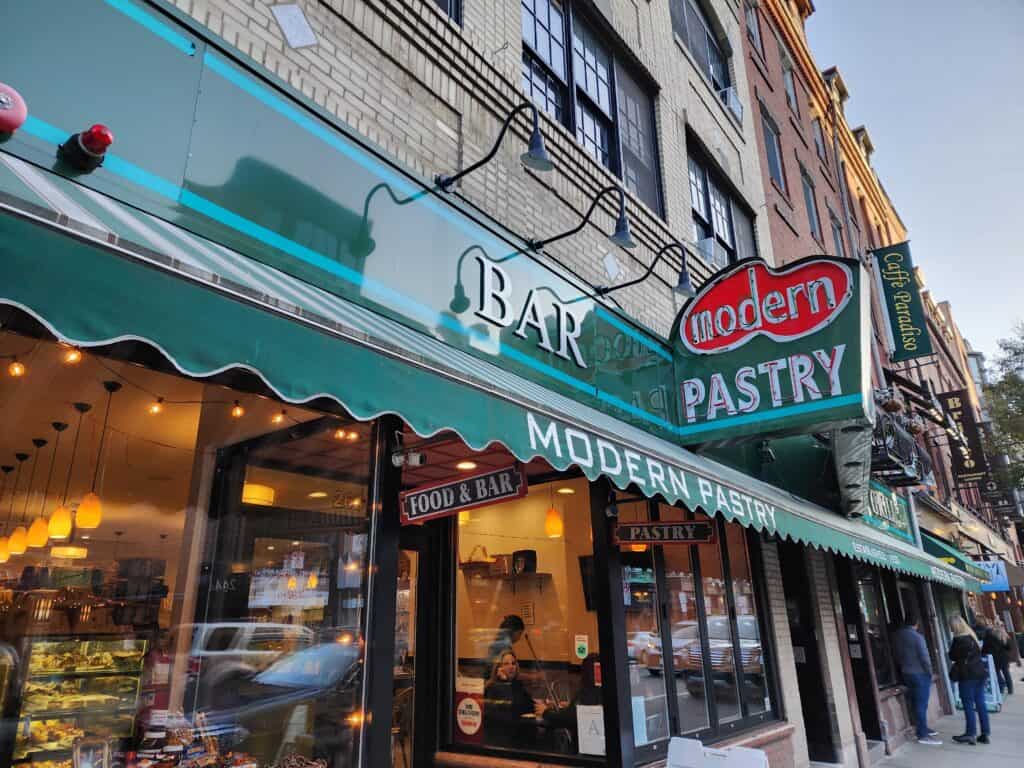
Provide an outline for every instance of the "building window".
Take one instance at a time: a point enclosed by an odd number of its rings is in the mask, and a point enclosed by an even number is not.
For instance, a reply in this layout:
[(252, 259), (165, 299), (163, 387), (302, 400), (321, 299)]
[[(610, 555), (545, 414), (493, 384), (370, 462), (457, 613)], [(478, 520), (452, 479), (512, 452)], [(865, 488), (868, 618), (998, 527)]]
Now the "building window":
[[(476, 699), (472, 709), (483, 716), (470, 727), (455, 716), (451, 731), (457, 744), (568, 755), (603, 754), (603, 744), (580, 733), (581, 722), (601, 722), (604, 691), (600, 686), (598, 616), (591, 582), (595, 565), (591, 543), (589, 483), (583, 478), (531, 485), (526, 497), (462, 513), (456, 526), (455, 605), (455, 711), (465, 699)], [(496, 566), (488, 553), (510, 553), (499, 557), (524, 559), (524, 563), (510, 562), (507, 571)], [(584, 652), (574, 649), (580, 636), (587, 638)]]
[(725, 179), (715, 171), (699, 152), (691, 152), (688, 162), (693, 228), (693, 237), (706, 260), (716, 268), (721, 268), (741, 258), (756, 256), (752, 218), (736, 196), (731, 193)]
[(888, 633), (888, 627), (891, 620), (899, 617), (891, 617), (879, 572), (872, 568), (862, 568), (857, 582), (859, 600), (876, 675), (878, 687), (887, 687), (897, 684), (896, 668), (891, 654)]
[[(584, 19), (574, 12), (570, 3), (557, 0), (521, 0), (523, 47), (522, 83), (525, 93), (541, 109), (573, 132), (579, 142), (597, 161), (622, 178), (625, 187), (660, 215), (662, 208), (652, 96), (613, 55), (610, 49)], [(572, 50), (570, 56), (565, 43), (572, 28)]]
[(821, 120), (821, 118), (815, 117), (812, 122), (812, 130), (816, 151), (819, 158), (827, 165), (828, 162), (827, 153)]
[(695, 0), (670, 0), (670, 10), (674, 32), (696, 60), (698, 67), (710, 81), (714, 90), (727, 105), (731, 107), (730, 97), (735, 98), (735, 92), (728, 92), (732, 85), (728, 60), (720, 45), (707, 16)]
[(760, 24), (756, 7), (749, 2), (744, 3), (745, 22), (748, 36), (756, 49), (763, 57), (764, 54), (763, 43), (760, 28)]
[(833, 241), (834, 249), (834, 255), (841, 258), (846, 257), (843, 241), (843, 229), (836, 215), (830, 210), (829, 215)]
[(762, 122), (768, 166), (771, 179), (776, 183), (781, 191), (787, 191), (783, 166), (780, 132), (774, 121), (762, 107)]
[(799, 115), (799, 108), (793, 70), (791, 66), (786, 66), (783, 71), (784, 86), (787, 104), (791, 108), (793, 112)]
[(815, 188), (806, 170), (801, 167), (801, 176), (805, 205), (807, 210), (810, 232), (813, 238), (820, 242), (821, 240), (821, 232), (820, 221), (816, 201)]
[[(632, 698), (634, 702), (634, 740), (641, 757), (644, 746), (668, 736), (684, 735), (708, 738), (746, 724), (755, 724), (772, 716), (772, 695), (769, 683), (770, 661), (761, 642), (764, 618), (755, 586), (747, 534), (741, 526), (714, 519), (716, 542), (706, 545), (661, 547), (657, 552), (643, 545), (621, 545), (620, 552), (623, 567), (625, 611)], [(634, 523), (656, 518), (660, 521), (710, 520), (702, 515), (662, 504), (639, 502), (619, 505), (620, 517)], [(668, 729), (663, 723), (667, 716), (672, 723)]]
[(457, 23), (461, 24), (461, 0), (434, 0), (438, 7), (450, 18)]

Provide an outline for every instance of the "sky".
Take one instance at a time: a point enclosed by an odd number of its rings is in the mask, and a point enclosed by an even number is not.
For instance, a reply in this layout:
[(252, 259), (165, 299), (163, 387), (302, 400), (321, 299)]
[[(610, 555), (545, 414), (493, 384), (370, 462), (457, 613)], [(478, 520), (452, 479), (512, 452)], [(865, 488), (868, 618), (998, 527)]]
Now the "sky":
[(815, 0), (816, 11), (807, 22), (807, 37), (820, 69), (838, 65), (850, 93), (845, 115), (851, 127), (866, 125), (875, 147), (872, 163), (909, 232), (912, 255), (936, 301), (950, 300), (957, 325), (973, 347), (984, 352), (990, 364), (998, 350), (997, 339), (1008, 337), (1014, 324), (1024, 320), (1024, 125), (1024, 0)]

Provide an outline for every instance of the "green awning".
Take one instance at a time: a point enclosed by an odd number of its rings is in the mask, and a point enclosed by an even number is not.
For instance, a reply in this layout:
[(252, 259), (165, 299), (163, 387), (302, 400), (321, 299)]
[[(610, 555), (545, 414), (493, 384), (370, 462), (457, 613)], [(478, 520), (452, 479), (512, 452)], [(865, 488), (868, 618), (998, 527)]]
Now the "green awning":
[(987, 582), (989, 578), (987, 571), (977, 566), (969, 556), (942, 540), (922, 531), (921, 536), (924, 551), (941, 561), (962, 571), (970, 576), (983, 582)]
[(252, 371), (286, 402), (305, 403), (320, 397), (333, 398), (358, 419), (368, 420), (384, 413), (399, 414), (420, 436), (453, 430), (474, 450), (498, 441), (523, 462), (540, 455), (558, 470), (577, 465), (591, 480), (604, 474), (620, 488), (629, 486), (767, 532), (873, 564), (968, 589), (976, 588), (976, 580), (912, 547), (746, 475), (702, 457), (401, 324), (87, 188), (0, 152), (0, 302), (32, 315), (62, 341), (84, 347), (138, 339), (158, 349), (184, 374), (201, 378), (234, 368)]

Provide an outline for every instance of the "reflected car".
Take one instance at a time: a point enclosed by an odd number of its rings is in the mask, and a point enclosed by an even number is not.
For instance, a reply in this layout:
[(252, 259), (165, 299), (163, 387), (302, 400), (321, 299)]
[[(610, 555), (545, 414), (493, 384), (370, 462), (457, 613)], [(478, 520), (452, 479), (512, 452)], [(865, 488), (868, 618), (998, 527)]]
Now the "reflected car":
[(283, 657), (249, 679), (238, 682), (230, 692), (223, 692), (218, 707), (204, 707), (208, 732), (233, 749), (254, 754), (275, 754), (283, 733), (298, 730), (312, 739), (316, 757), (326, 757), (331, 764), (331, 755), (347, 750), (359, 725), (361, 668), (360, 644), (339, 642), (314, 646)]
[[(682, 673), (683, 650), (698, 639), (698, 630), (696, 621), (689, 620), (675, 623), (672, 630), (673, 670), (677, 675)], [(646, 648), (644, 650), (640, 663), (645, 666), (651, 675), (661, 674), (663, 670), (663, 654), (660, 634), (652, 632)]]
[[(751, 615), (741, 615), (737, 617), (743, 686), (743, 695), (752, 698), (759, 698), (764, 696), (764, 670), (757, 618)], [(735, 692), (735, 676), (734, 654), (729, 619), (725, 616), (710, 616), (708, 620), (709, 653), (713, 672), (712, 680), (715, 687)], [(682, 667), (687, 689), (691, 695), (699, 696), (704, 694), (704, 674), (701, 642), (698, 638), (684, 649), (682, 656)]]

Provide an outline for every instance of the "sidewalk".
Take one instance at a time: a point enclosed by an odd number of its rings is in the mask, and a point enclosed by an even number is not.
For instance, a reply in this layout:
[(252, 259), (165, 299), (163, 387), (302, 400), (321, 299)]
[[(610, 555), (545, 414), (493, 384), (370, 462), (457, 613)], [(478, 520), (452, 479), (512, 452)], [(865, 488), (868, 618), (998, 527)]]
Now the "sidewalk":
[(990, 713), (992, 734), (990, 745), (962, 745), (952, 741), (952, 737), (965, 731), (963, 712), (958, 711), (933, 723), (932, 727), (941, 734), (938, 738), (944, 742), (942, 746), (925, 746), (912, 741), (878, 764), (887, 768), (961, 768), (972, 763), (982, 764), (987, 768), (1020, 768), (1024, 763), (1024, 682), (1020, 682), (1022, 667), (1011, 665), (1015, 686), (1015, 694), (1004, 698), (1002, 712)]

